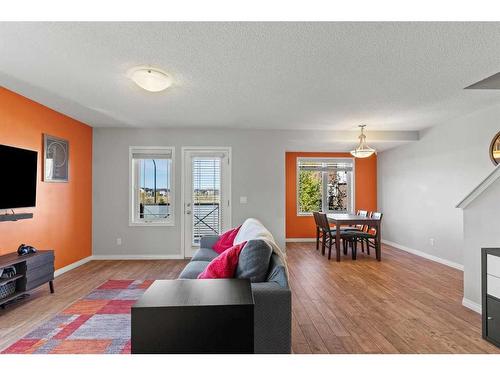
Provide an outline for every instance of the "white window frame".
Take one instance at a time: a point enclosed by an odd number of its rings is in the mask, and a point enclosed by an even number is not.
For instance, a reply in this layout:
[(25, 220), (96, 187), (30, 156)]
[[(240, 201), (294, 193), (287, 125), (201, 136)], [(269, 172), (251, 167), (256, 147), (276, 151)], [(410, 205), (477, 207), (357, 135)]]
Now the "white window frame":
[[(321, 208), (323, 212), (334, 213), (332, 212), (342, 213), (346, 213), (353, 212), (355, 207), (355, 158), (345, 157), (297, 157), (296, 162), (296, 216), (302, 217), (307, 216), (312, 216), (312, 212), (300, 212), (299, 195), (300, 190), (299, 187), (299, 177), (300, 169), (299, 167), (300, 161), (304, 161), (311, 160), (315, 161), (326, 160), (347, 161), (347, 160), (352, 162), (352, 171), (350, 195), (351, 196), (350, 203), (348, 203), (348, 211), (330, 211), (326, 209), (325, 199), (322, 199), (322, 206)], [(326, 175), (322, 173), (322, 196), (325, 197), (327, 196), (327, 186)]]
[[(175, 147), (171, 146), (129, 146), (129, 172), (130, 176), (129, 185), (129, 226), (175, 226)], [(171, 201), (170, 210), (170, 214), (167, 219), (157, 220), (152, 220), (140, 219), (138, 216), (138, 206), (139, 198), (137, 193), (138, 179), (138, 168), (137, 163), (134, 163), (133, 154), (136, 153), (143, 153), (146, 155), (153, 152), (157, 154), (162, 153), (171, 155), (170, 188)]]

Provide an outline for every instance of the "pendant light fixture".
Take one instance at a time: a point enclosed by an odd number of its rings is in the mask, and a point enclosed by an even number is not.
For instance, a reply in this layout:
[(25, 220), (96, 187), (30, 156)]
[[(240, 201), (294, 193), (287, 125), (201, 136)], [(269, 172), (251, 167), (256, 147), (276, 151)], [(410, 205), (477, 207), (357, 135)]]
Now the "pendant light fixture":
[(364, 133), (364, 129), (367, 125), (358, 125), (361, 129), (361, 133), (359, 137), (358, 137), (360, 141), (358, 145), (355, 149), (350, 152), (354, 157), (359, 158), (365, 158), (369, 157), (375, 153), (376, 153), (376, 150), (369, 147), (366, 143), (366, 136)]

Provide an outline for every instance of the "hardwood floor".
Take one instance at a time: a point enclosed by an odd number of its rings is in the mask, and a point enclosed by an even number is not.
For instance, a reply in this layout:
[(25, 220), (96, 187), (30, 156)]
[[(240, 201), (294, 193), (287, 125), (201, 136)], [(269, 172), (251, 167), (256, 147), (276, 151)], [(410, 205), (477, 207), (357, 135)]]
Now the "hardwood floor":
[(48, 284), (34, 292), (28, 298), (8, 307), (4, 310), (0, 310), (0, 350), (4, 349), (31, 331), (45, 321), (50, 319), (76, 300), (88, 294), (98, 286), (109, 279), (176, 279), (188, 261), (182, 260), (135, 260), (133, 261), (91, 261), (54, 279), (55, 294), (50, 294)]
[(500, 353), (500, 350), (482, 339), (480, 315), (462, 306), (463, 272), (387, 246), (382, 248), (382, 262), (377, 262), (373, 255), (358, 254), (356, 262), (343, 255), (341, 262), (329, 261), (315, 250), (314, 243), (288, 243), (287, 248), (289, 264), (293, 306), (292, 313), (292, 346), (295, 353)]
[[(373, 258), (359, 253), (356, 262), (343, 255), (341, 262), (329, 261), (315, 250), (313, 243), (288, 243), (287, 247), (292, 295), (292, 348), (294, 353), (500, 353), (500, 349), (482, 340), (480, 316), (462, 306), (462, 272), (383, 245), (382, 262), (378, 262)], [(155, 261), (92, 261), (55, 279), (56, 294), (50, 295), (47, 286), (38, 290), (25, 300), (0, 311), (0, 350), (8, 346), (108, 279), (175, 279), (187, 262), (183, 260), (159, 260)]]

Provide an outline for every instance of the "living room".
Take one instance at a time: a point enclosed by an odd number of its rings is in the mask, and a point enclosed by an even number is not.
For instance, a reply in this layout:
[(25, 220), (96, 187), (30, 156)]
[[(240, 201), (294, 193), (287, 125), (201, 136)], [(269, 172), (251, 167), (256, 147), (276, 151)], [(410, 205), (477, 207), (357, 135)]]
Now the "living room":
[(218, 16), (210, 18), (166, 20), (147, 16), (94, 19), (84, 12), (80, 18), (63, 13), (59, 19), (19, 16), (0, 22), (0, 160), (3, 179), (0, 194), (0, 353), (15, 365), (22, 357), (36, 367), (37, 358), (58, 358), (57, 354), (84, 363), (84, 353), (99, 361), (145, 361), (143, 354), (165, 354), (182, 364), (182, 354), (209, 354), (207, 362), (226, 354), (255, 354), (223, 357), (262, 366), (271, 358), (291, 358), (286, 367), (306, 357), (299, 354), (331, 354), (326, 361), (336, 361), (336, 354), (352, 354), (366, 361), (360, 372), (373, 360), (363, 354), (442, 354), (449, 365), (457, 354), (500, 354), (500, 241), (496, 232), (500, 163), (499, 22), (454, 22), (468, 18), (458, 15), (447, 22), (408, 22), (404, 15), (376, 20), (346, 16), (350, 21), (307, 18), (300, 22), (292, 15), (266, 22), (258, 17)]

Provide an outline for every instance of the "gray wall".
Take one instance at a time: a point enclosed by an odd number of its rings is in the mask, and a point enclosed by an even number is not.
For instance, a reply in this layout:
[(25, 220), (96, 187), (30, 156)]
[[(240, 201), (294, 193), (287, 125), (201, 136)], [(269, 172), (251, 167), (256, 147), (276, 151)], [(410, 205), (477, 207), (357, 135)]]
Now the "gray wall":
[(492, 184), (464, 209), (464, 262), (465, 266), (464, 273), (464, 298), (466, 302), (481, 305), (481, 248), (486, 247), (500, 247), (500, 218), (498, 214), (500, 211), (500, 180), (497, 180)]
[[(191, 130), (117, 129), (94, 128), (94, 146), (93, 177), (94, 184), (93, 211), (94, 220), (93, 251), (95, 255), (158, 255), (179, 254), (181, 250), (181, 146), (232, 146), (232, 225), (240, 224), (246, 217), (255, 217), (261, 220), (273, 234), (278, 242), (284, 245), (284, 213), (285, 209), (284, 184), (284, 149), (280, 144), (278, 135), (273, 132), (211, 130)], [(131, 145), (175, 146), (175, 198), (176, 202), (175, 227), (129, 227), (128, 222), (129, 198), (129, 165), (128, 152)], [(248, 203), (243, 205), (239, 203), (239, 196), (248, 196)], [(116, 237), (122, 238), (122, 246), (116, 245)]]
[[(500, 106), (495, 106), (422, 131), (420, 135), (420, 141), (380, 153), (378, 157), (378, 204), (384, 215), (383, 239), (459, 264), (464, 264), (463, 249), (463, 216), (461, 210), (454, 207), (494, 168), (489, 158), (488, 150), (492, 138), (500, 129)], [(435, 240), (433, 248), (430, 242), (431, 237)]]

